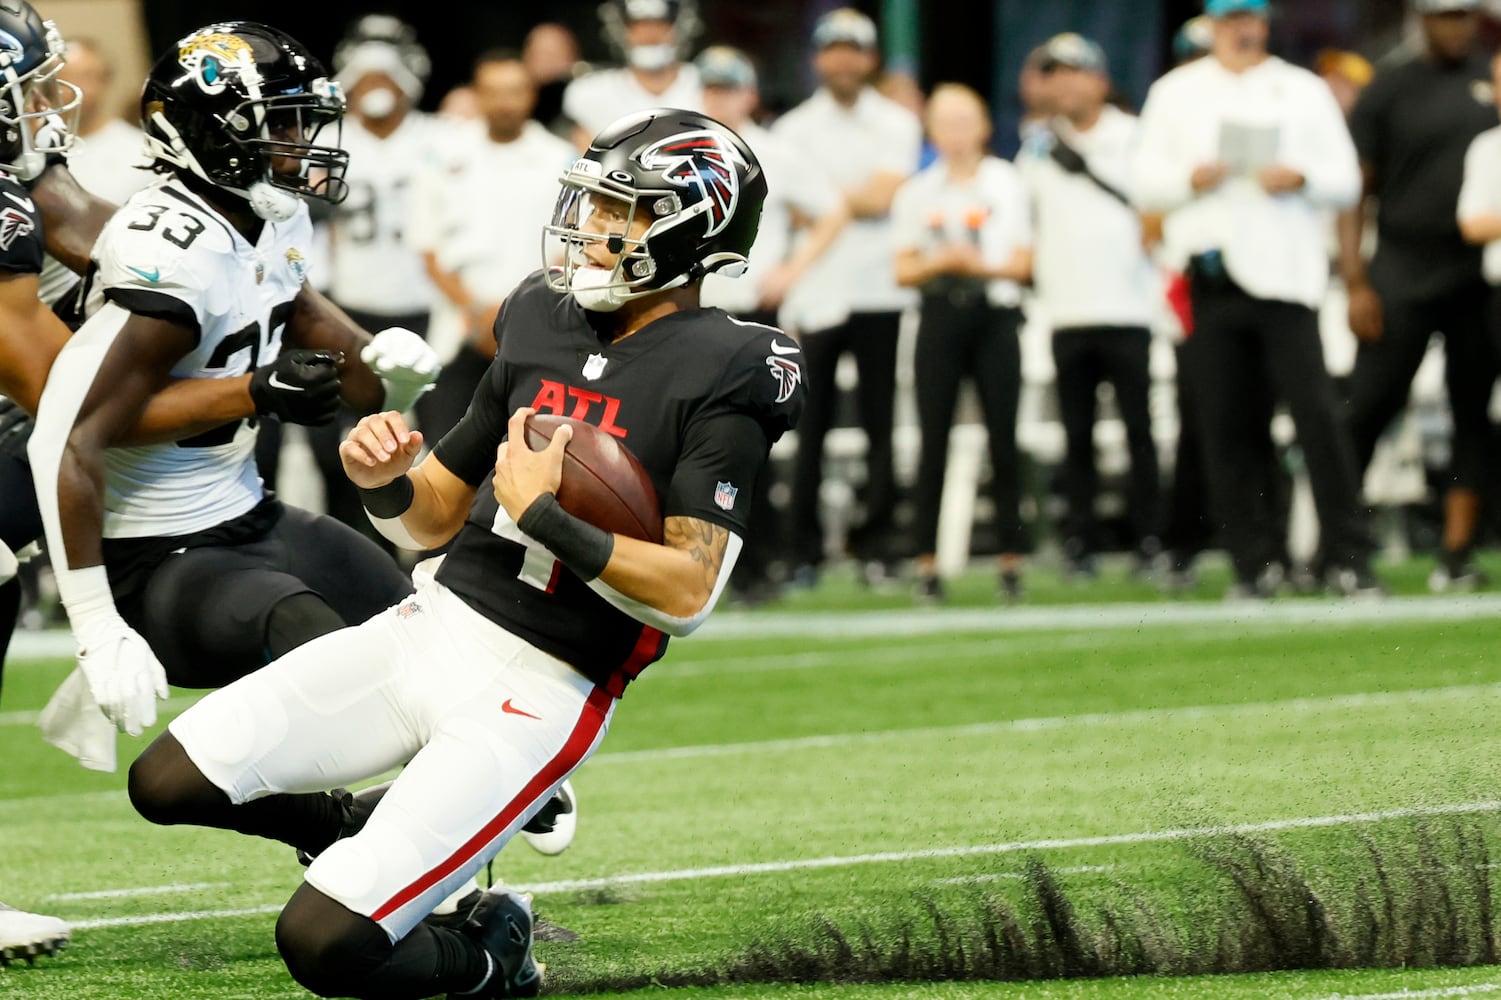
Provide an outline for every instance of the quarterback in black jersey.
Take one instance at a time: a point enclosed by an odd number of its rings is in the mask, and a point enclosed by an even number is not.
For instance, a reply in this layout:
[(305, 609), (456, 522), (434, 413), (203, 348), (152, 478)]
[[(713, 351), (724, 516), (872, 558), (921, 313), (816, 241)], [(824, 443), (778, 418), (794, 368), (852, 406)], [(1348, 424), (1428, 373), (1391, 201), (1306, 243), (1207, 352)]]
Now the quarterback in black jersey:
[[(749, 497), (776, 438), (795, 424), (803, 402), (799, 347), (778, 331), (698, 306), (701, 277), (744, 272), (766, 190), (759, 163), (745, 143), (726, 127), (697, 113), (660, 108), (621, 119), (602, 132), (566, 173), (543, 254), (562, 249), (563, 265), (526, 279), (509, 297), (496, 322), (497, 356), (463, 420), (414, 468), (423, 440), (394, 412), (365, 417), (340, 448), (343, 461), (378, 528), (412, 550), (453, 543), (441, 566), (410, 599), (363, 624), (324, 636), (203, 700), (179, 718), (131, 767), (131, 800), (151, 820), (216, 826), (283, 840), (317, 856), (277, 923), (277, 943), (295, 979), (318, 994), (356, 997), (531, 996), (541, 987), (528, 898), (499, 888), (486, 892), (458, 930), (423, 919), (435, 905), (493, 857), (600, 743), (627, 683), (665, 650), (668, 636), (686, 634), (708, 616), (740, 549)], [(610, 534), (563, 511), (555, 499), (568, 433), (560, 429), (543, 452), (512, 444), (533, 411), (576, 417), (616, 436), (639, 458), (657, 487), (665, 519), (662, 545)], [(409, 761), (361, 829), (354, 833), (319, 812), (313, 789), (362, 779)]]

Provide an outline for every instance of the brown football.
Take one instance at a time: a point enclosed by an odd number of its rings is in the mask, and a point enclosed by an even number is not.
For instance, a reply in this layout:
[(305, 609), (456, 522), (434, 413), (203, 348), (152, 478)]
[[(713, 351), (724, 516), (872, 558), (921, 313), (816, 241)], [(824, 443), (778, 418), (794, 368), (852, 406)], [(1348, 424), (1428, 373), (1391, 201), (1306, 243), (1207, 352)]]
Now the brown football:
[(658, 498), (650, 477), (638, 460), (620, 440), (583, 421), (549, 414), (533, 414), (526, 421), (527, 444), (533, 451), (545, 449), (560, 426), (569, 425), (574, 432), (566, 447), (561, 482), (557, 494), (558, 502), (567, 512), (609, 532), (658, 543), (663, 539), (663, 524)]

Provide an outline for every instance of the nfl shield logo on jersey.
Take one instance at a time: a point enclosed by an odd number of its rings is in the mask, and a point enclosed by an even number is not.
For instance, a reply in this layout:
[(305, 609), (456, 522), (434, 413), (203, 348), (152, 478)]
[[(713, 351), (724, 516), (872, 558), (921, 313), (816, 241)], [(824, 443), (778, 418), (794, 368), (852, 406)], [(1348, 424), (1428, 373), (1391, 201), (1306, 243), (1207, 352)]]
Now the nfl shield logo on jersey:
[(595, 380), (602, 376), (608, 360), (604, 355), (595, 353), (588, 356), (582, 368), (582, 376), (588, 380)]
[(726, 511), (733, 509), (739, 489), (728, 482), (721, 481), (716, 483), (714, 495), (714, 501), (718, 507)]

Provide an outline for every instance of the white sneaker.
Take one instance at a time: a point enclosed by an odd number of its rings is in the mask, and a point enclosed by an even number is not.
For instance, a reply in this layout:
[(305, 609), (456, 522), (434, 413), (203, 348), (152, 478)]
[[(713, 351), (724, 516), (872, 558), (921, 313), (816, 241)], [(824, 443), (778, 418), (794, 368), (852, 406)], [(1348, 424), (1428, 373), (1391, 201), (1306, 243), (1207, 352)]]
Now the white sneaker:
[(54, 955), (69, 942), (71, 931), (69, 925), (58, 918), (21, 911), (0, 903), (0, 967), (12, 960), (23, 958), (32, 963), (37, 955)]
[(566, 850), (574, 838), (577, 825), (577, 801), (571, 781), (565, 780), (555, 795), (522, 829), (521, 836), (532, 848), (545, 855), (557, 855)]

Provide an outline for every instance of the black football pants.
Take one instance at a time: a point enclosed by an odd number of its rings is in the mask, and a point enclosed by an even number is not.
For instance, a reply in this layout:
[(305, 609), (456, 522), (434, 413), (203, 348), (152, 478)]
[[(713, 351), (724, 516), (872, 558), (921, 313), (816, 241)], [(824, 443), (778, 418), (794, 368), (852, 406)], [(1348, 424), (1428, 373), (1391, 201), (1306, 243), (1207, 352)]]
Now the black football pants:
[(1369, 559), (1372, 546), (1358, 499), (1358, 482), (1353, 455), (1342, 423), (1333, 383), (1325, 367), (1316, 312), (1301, 304), (1253, 298), (1228, 279), (1218, 282), (1195, 281), (1192, 292), (1195, 349), (1190, 367), (1208, 477), (1212, 516), (1240, 580), (1254, 579), (1267, 564), (1278, 561), (1284, 548), (1269, 514), (1274, 506), (1256, 479), (1265, 462), (1267, 397), (1287, 403), (1309, 474), (1320, 525), (1321, 550), (1328, 566), (1363, 566)]
[(1156, 447), (1152, 437), (1150, 413), (1150, 331), (1144, 327), (1117, 327), (1096, 326), (1056, 329), (1052, 339), (1059, 407), (1067, 444), (1064, 466), (1064, 494), (1069, 509), (1063, 526), (1065, 540), (1073, 540), (1079, 552), (1093, 551), (1097, 543), (1093, 508), (1098, 486), (1094, 440), (1099, 385), (1104, 381), (1113, 385), (1118, 412), (1125, 428), (1130, 461), (1128, 508), (1133, 539), (1137, 544), (1160, 531), (1158, 508), (1160, 485)]
[(1020, 518), (1020, 469), (1016, 430), (1021, 381), (1019, 333), (1023, 317), (1020, 309), (996, 307), (983, 300), (961, 306), (940, 295), (924, 296), (913, 370), (921, 439), (921, 455), (915, 488), (916, 509), (915, 540), (919, 554), (934, 554), (948, 451), (948, 443), (959, 386), (966, 375), (974, 380), (985, 421), (992, 464), (992, 486), (1000, 551), (1018, 554), (1025, 547)]
[(1488, 327), (1490, 289), (1481, 283), (1442, 298), (1413, 302), (1383, 300), (1383, 334), (1378, 341), (1361, 343), (1348, 381), (1346, 407), (1357, 467), (1363, 474), (1382, 433), (1407, 404), (1412, 380), (1425, 355), (1432, 332), (1444, 332), (1445, 375), (1453, 422), (1453, 438), (1450, 476), (1452, 484), (1481, 490), (1487, 479), (1487, 455), (1492, 434), (1488, 411), (1493, 384), (1497, 376), (1497, 358)]
[(819, 514), (819, 495), (822, 482), (824, 440), (834, 421), (837, 398), (835, 374), (839, 358), (848, 351), (854, 358), (858, 369), (857, 401), (860, 425), (867, 437), (865, 505), (865, 520), (859, 531), (862, 540), (875, 548), (889, 541), (895, 502), (895, 487), (892, 438), (897, 344), (901, 312), (856, 312), (843, 324), (801, 336), (806, 404), (799, 423), (792, 495), (792, 549), (801, 561), (815, 564), (822, 561), (823, 537)]

